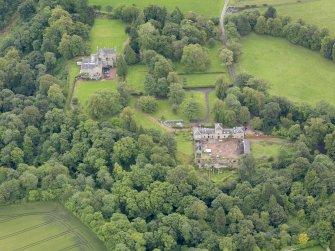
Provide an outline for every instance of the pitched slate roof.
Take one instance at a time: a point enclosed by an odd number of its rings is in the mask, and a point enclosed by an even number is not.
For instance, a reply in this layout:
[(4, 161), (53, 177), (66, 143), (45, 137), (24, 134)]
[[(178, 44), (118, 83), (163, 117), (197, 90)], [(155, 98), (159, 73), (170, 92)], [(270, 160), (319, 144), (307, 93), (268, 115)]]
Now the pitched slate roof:
[(215, 123), (215, 131), (219, 130), (222, 131), (223, 129), (222, 124), (219, 123)]

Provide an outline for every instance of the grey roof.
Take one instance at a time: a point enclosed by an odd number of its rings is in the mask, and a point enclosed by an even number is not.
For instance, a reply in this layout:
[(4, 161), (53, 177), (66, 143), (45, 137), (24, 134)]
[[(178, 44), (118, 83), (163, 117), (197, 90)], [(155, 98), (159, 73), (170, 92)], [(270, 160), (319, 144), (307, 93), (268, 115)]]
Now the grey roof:
[(201, 133), (198, 127), (194, 127), (193, 130), (193, 134), (196, 135), (201, 135)]
[(222, 132), (223, 129), (222, 124), (219, 123), (215, 123), (215, 130), (221, 130)]
[(193, 133), (194, 135), (211, 134), (220, 133), (233, 135), (232, 134), (240, 133), (244, 133), (244, 129), (243, 127), (225, 128), (222, 127), (222, 124), (218, 123), (216, 123), (214, 128), (198, 127), (194, 127), (193, 129)]
[(201, 133), (204, 134), (214, 134), (215, 133), (215, 129), (213, 128), (209, 128), (201, 127), (200, 130)]
[(116, 49), (114, 48), (105, 48), (101, 49), (98, 49), (98, 53), (111, 54), (115, 54), (116, 53)]
[(244, 133), (244, 131), (243, 127), (235, 127), (236, 133)]
[(224, 134), (233, 134), (234, 132), (234, 128), (224, 128), (223, 131)]
[(87, 69), (92, 69), (98, 66), (99, 64), (98, 60), (95, 56), (94, 54), (92, 57), (83, 59), (81, 67), (82, 70)]

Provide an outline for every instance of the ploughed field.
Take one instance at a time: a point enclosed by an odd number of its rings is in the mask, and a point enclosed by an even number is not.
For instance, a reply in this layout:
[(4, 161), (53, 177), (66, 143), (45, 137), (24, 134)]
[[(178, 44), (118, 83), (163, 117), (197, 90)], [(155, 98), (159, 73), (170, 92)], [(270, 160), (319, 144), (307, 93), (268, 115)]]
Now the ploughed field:
[(270, 94), (281, 96), (285, 96), (291, 100), (301, 102), (307, 102), (313, 104), (323, 100), (335, 105), (335, 90), (334, 86), (335, 82), (335, 63), (324, 58), (317, 52), (312, 51), (302, 47), (294, 45), (284, 39), (267, 36), (261, 36), (254, 34), (250, 34), (241, 41), (243, 53), (236, 67), (238, 72), (247, 72), (258, 78), (266, 79), (270, 85)]
[(0, 250), (14, 250), (18, 251), (23, 250), (37, 251), (72, 250), (84, 251), (87, 250), (102, 251), (106, 250), (102, 242), (96, 237), (92, 231), (85, 226), (69, 212), (56, 203), (30, 203), (26, 204), (4, 206), (0, 207)]

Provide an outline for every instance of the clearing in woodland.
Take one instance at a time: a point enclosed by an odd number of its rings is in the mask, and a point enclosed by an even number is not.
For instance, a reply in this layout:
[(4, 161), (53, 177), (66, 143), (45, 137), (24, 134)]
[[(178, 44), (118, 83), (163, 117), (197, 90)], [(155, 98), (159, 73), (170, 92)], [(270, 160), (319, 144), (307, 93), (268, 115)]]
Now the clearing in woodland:
[(266, 79), (270, 85), (270, 94), (284, 96), (294, 101), (305, 102), (314, 104), (321, 100), (327, 101), (332, 104), (335, 104), (335, 90), (334, 86), (335, 74), (335, 64), (322, 57), (318, 52), (312, 51), (302, 47), (294, 45), (284, 39), (267, 36), (261, 36), (254, 34), (250, 34), (241, 41), (243, 53), (237, 65), (238, 72), (247, 72), (258, 78)]
[(102, 6), (102, 10), (105, 11), (108, 5), (114, 8), (118, 6), (123, 4), (128, 5), (134, 4), (142, 8), (143, 8), (151, 4), (153, 4), (166, 7), (170, 11), (174, 9), (175, 7), (179, 7), (183, 12), (192, 11), (202, 14), (209, 17), (215, 16), (219, 16), (221, 12), (222, 8), (224, 4), (224, 0), (211, 0), (210, 3), (202, 0), (154, 0), (156, 1), (148, 0), (89, 0), (89, 5), (97, 5)]
[[(127, 36), (125, 30), (126, 25), (119, 20), (100, 19), (96, 19), (90, 33), (91, 47), (91, 53), (96, 53), (97, 48), (116, 48), (118, 53), (121, 52), (124, 44), (127, 40)], [(99, 90), (108, 88), (112, 89), (116, 89), (116, 80), (104, 80), (100, 81), (78, 81), (74, 93), (74, 97), (77, 97), (80, 103), (84, 105), (86, 101), (92, 94)], [(69, 83), (71, 87), (75, 79), (75, 77), (79, 72), (79, 68), (74, 61), (69, 64)]]
[(68, 211), (56, 203), (29, 203), (25, 204), (6, 206), (0, 207), (0, 244), (1, 250), (30, 250), (39, 251), (73, 250), (84, 251), (86, 250), (105, 251), (106, 249), (101, 241), (96, 237), (92, 231), (85, 226)]

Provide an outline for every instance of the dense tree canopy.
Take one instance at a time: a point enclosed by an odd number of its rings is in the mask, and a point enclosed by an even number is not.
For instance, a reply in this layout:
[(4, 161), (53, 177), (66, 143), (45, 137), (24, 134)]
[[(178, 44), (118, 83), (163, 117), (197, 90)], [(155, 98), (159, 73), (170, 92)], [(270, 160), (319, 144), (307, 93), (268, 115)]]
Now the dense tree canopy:
[[(290, 152), (282, 148), (276, 158), (259, 160), (248, 154), (243, 155), (233, 174), (215, 183), (194, 166), (194, 162), (180, 161), (175, 135), (159, 130), (141, 128), (133, 108), (127, 107), (130, 97), (127, 82), (120, 82), (115, 90), (101, 90), (90, 97), (86, 108), (74, 103), (71, 109), (64, 109), (67, 93), (64, 60), (80, 54), (80, 47), (86, 45), (92, 12), (86, 1), (74, 0), (17, 2), (0, 0), (0, 11), (9, 15), (20, 5), (18, 25), (0, 45), (0, 204), (40, 201), (56, 201), (62, 204), (91, 229), (105, 244), (108, 250), (263, 250), (274, 251), (297, 245), (319, 244), (333, 249), (335, 241), (334, 193), (335, 189), (335, 108), (323, 101), (315, 105), (293, 103), (282, 97), (269, 96), (267, 82), (245, 73), (238, 74), (233, 84), (221, 77), (217, 80), (215, 93), (217, 97), (213, 109), (216, 121), (232, 126), (248, 124), (267, 133), (289, 138), (292, 146)], [(185, 94), (171, 60), (179, 61), (187, 48), (194, 48), (205, 54), (202, 44), (216, 35), (213, 23), (193, 13), (183, 15), (178, 8), (170, 14), (165, 8), (150, 6), (142, 11), (135, 6), (114, 8), (112, 14), (131, 24), (129, 45), (122, 55), (125, 66), (141, 59), (148, 69), (145, 86), (148, 95), (168, 97), (173, 104), (178, 105), (185, 116), (191, 119), (198, 115), (200, 107), (195, 97), (184, 98)], [(276, 12), (270, 8), (264, 16), (268, 30), (276, 30), (272, 35), (281, 33), (291, 41), (315, 49), (329, 53), (331, 41), (326, 34), (311, 26), (291, 24), (284, 18), (276, 17)], [(233, 36), (237, 30), (242, 36), (258, 26), (260, 13), (253, 11), (232, 16), (227, 22)], [(142, 96), (137, 103), (143, 111), (154, 112), (158, 101), (152, 96)], [(2, 24), (11, 18), (0, 16)], [(160, 48), (169, 52), (164, 56)], [(301, 37), (296, 39), (297, 29)]]

